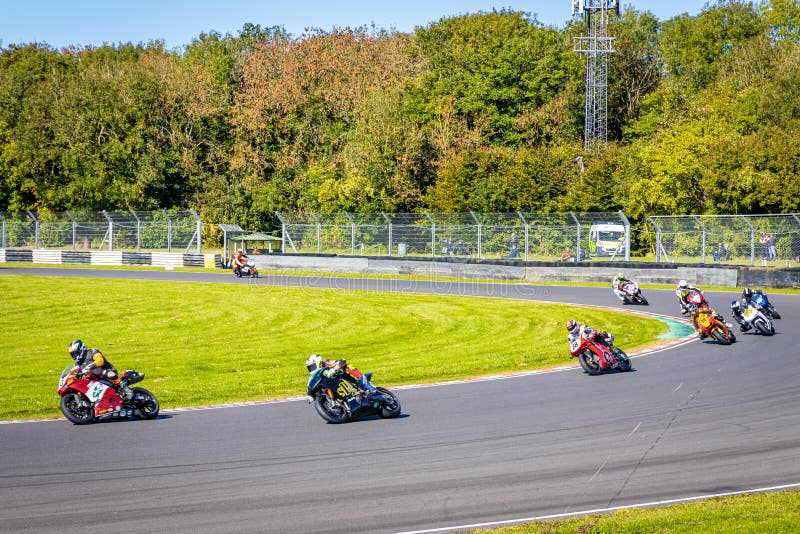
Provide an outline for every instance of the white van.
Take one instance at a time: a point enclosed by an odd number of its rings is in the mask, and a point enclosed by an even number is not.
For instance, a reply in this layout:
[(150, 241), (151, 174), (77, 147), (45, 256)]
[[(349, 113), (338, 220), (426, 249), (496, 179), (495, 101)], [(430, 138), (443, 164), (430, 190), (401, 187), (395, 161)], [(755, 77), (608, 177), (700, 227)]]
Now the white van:
[(591, 225), (589, 235), (589, 253), (593, 256), (608, 256), (615, 255), (623, 252), (625, 243), (625, 226), (621, 223), (599, 223)]

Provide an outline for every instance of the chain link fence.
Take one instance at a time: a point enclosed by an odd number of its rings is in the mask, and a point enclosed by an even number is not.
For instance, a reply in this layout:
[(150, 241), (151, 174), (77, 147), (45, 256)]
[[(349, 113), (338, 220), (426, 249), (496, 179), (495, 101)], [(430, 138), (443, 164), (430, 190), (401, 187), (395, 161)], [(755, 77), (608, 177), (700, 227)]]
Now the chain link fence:
[(607, 260), (630, 260), (630, 224), (623, 213), (478, 213), (369, 213), (353, 214), (345, 212), (335, 214), (295, 213), (276, 212), (282, 226), (282, 251), (296, 253), (378, 256), (401, 256), (458, 257), (481, 259), (495, 259), (584, 261), (596, 258)]
[(197, 254), (201, 253), (202, 241), (201, 235), (202, 223), (195, 211), (162, 211), (116, 211), (18, 212), (14, 213), (0, 212), (0, 223), (2, 230), (0, 237), (0, 248), (66, 249), (77, 250), (144, 250), (183, 251), (187, 253), (194, 248)]
[(790, 265), (792, 261), (800, 263), (800, 214), (778, 214), (774, 215), (706, 215), (650, 216), (647, 220), (655, 232), (655, 253), (657, 262), (674, 263), (712, 263), (736, 265), (755, 265), (783, 267)]

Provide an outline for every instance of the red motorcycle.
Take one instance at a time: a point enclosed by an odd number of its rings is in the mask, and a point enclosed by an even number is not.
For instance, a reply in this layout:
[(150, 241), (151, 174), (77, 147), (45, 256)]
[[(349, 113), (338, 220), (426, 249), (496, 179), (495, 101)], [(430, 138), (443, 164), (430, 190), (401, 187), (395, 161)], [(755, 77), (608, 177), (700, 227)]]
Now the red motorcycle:
[(722, 344), (729, 345), (737, 340), (729, 325), (725, 323), (723, 318), (714, 311), (705, 300), (703, 294), (699, 291), (690, 291), (686, 299), (689, 306), (689, 312), (692, 316), (696, 325), (703, 333)]
[[(131, 388), (132, 394), (130, 400), (123, 400), (113, 386), (105, 380), (93, 376), (85, 377), (78, 374), (80, 367), (67, 366), (62, 372), (57, 393), (61, 396), (60, 409), (68, 420), (77, 425), (87, 424), (110, 418), (131, 417), (142, 419), (153, 419), (159, 414), (159, 402), (153, 394), (142, 388)], [(128, 370), (121, 375), (121, 383), (129, 385), (140, 382), (144, 379), (144, 373)]]
[(580, 363), (583, 369), (590, 375), (597, 375), (606, 370), (618, 370), (624, 372), (631, 371), (631, 363), (629, 357), (621, 350), (615, 347), (613, 350), (596, 340), (594, 334), (582, 332), (576, 339), (571, 341), (570, 348), (571, 357), (578, 357)]

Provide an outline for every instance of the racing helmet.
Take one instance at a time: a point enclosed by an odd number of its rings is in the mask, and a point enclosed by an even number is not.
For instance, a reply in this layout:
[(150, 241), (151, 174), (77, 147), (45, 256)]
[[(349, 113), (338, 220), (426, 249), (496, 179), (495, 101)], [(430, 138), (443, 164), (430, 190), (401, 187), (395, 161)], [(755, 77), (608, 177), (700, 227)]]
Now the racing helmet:
[(620, 282), (624, 280), (624, 276), (621, 272), (617, 274), (615, 279)]
[(577, 321), (573, 319), (569, 319), (566, 323), (566, 328), (568, 332), (572, 333), (576, 332), (579, 326), (578, 322)]
[(680, 280), (678, 284), (678, 288), (682, 290), (684, 290), (688, 288), (688, 284), (686, 280)]
[(745, 287), (742, 294), (745, 299), (748, 300), (752, 297), (754, 292), (749, 287)]
[(87, 353), (87, 348), (85, 344), (82, 340), (74, 340), (69, 346), (68, 351), (70, 355), (76, 362), (81, 363), (85, 357)]
[(312, 354), (307, 358), (306, 363), (306, 367), (309, 373), (313, 373), (314, 372), (321, 367), (322, 361), (321, 355), (316, 354)]

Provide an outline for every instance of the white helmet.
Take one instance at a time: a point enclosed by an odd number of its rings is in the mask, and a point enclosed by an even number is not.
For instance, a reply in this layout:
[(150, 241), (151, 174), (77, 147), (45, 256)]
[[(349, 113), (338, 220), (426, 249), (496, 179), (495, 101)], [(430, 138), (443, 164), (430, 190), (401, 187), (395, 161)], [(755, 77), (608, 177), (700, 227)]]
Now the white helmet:
[(688, 288), (688, 284), (686, 280), (680, 280), (678, 286), (679, 289), (683, 290)]
[(307, 358), (306, 362), (306, 366), (309, 373), (313, 373), (320, 367), (322, 363), (322, 359), (320, 355), (316, 354), (312, 354)]

